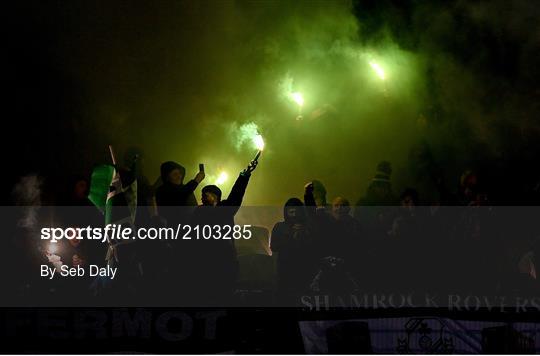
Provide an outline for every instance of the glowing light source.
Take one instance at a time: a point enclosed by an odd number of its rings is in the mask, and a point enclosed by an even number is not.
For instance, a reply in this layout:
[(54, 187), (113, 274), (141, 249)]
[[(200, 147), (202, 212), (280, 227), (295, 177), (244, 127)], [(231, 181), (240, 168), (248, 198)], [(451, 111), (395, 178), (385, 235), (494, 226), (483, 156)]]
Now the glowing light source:
[(228, 179), (228, 174), (224, 171), (222, 171), (218, 176), (215, 183), (218, 185), (221, 185), (225, 183)]
[(381, 80), (385, 80), (385, 73), (381, 66), (375, 62), (374, 61), (370, 61), (369, 64), (374, 71)]
[(290, 92), (290, 97), (295, 103), (301, 107), (304, 105), (304, 99), (301, 93), (299, 92), (292, 92), (291, 94)]
[(263, 150), (265, 145), (263, 137), (259, 134), (256, 134), (253, 138), (253, 143), (256, 148), (260, 151), (262, 151)]

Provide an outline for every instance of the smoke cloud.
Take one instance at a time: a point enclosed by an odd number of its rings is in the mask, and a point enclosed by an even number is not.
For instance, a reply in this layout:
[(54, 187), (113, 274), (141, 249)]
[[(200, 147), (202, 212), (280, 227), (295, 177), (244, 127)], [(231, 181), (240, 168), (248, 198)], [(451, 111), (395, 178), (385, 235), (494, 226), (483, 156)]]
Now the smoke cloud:
[[(209, 175), (216, 176), (224, 169), (233, 178), (254, 156), (253, 148), (238, 143), (242, 125), (252, 123), (264, 136), (266, 148), (248, 189), (245, 204), (282, 205), (290, 196), (302, 196), (304, 183), (317, 178), (325, 184), (330, 197), (343, 196), (354, 202), (362, 195), (380, 160), (392, 161), (394, 187), (419, 186), (421, 194), (431, 195), (433, 188), (419, 178), (415, 152), (426, 152), (444, 171), (450, 185), (455, 183), (460, 170), (477, 167), (486, 158), (500, 169), (519, 156), (525, 164), (538, 153), (530, 147), (538, 134), (539, 70), (536, 63), (540, 46), (538, 8), (530, 1), (445, 2), (343, 1), (198, 1), (134, 3), (69, 2), (38, 16), (39, 8), (26, 8), (26, 21), (36, 28), (46, 28), (47, 63), (62, 80), (61, 94), (48, 94), (58, 101), (58, 107), (69, 137), (58, 137), (56, 152), (66, 156), (65, 167), (89, 171), (94, 164), (108, 161), (106, 145), (111, 142), (119, 152), (137, 144), (145, 153), (145, 173), (152, 181), (159, 175), (159, 163), (173, 159), (186, 166), (188, 176), (196, 174), (198, 162), (204, 162)], [(289, 97), (292, 92), (302, 93), (302, 107)], [(62, 149), (72, 140), (78, 142), (70, 153)], [(383, 79), (370, 63), (376, 63), (384, 73)]]

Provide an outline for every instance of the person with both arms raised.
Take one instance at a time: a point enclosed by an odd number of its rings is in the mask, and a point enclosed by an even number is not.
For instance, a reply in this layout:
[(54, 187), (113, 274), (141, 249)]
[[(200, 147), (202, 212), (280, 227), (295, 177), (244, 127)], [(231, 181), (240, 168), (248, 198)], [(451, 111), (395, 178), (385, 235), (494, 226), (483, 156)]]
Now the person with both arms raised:
[[(209, 305), (225, 305), (233, 295), (238, 271), (238, 264), (234, 240), (231, 230), (227, 239), (208, 239), (192, 240), (192, 253), (190, 257), (190, 266), (193, 273), (189, 288), (183, 289), (192, 291), (191, 298), (201, 303)], [(207, 185), (202, 190), (202, 205), (195, 209), (190, 225), (202, 227), (208, 225), (215, 229), (216, 225), (221, 228), (221, 234), (225, 236), (227, 229), (232, 229), (235, 223), (234, 218), (241, 205), (251, 174), (258, 164), (258, 160), (253, 160), (246, 169), (242, 171), (235, 182), (227, 199), (221, 200), (222, 192), (216, 185)]]

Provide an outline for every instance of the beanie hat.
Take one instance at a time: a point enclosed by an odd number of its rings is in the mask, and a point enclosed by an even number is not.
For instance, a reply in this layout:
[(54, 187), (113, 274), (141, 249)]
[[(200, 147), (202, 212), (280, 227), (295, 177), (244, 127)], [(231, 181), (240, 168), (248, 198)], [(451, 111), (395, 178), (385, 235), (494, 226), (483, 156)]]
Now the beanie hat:
[(207, 185), (202, 189), (202, 193), (204, 194), (208, 192), (208, 193), (212, 193), (214, 194), (219, 198), (217, 199), (221, 199), (222, 193), (220, 189), (215, 185)]

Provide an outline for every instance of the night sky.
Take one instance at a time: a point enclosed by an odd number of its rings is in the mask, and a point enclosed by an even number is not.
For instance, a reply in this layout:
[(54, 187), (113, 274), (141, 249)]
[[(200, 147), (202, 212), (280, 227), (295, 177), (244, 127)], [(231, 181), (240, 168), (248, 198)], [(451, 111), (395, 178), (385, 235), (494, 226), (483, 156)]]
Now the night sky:
[[(228, 190), (234, 177), (257, 152), (248, 144), (238, 144), (241, 125), (255, 123), (267, 144), (244, 201), (248, 205), (280, 205), (291, 196), (302, 196), (304, 183), (315, 178), (326, 184), (330, 198), (341, 194), (354, 202), (361, 196), (374, 173), (377, 162), (389, 159), (394, 167), (393, 182), (396, 191), (415, 185), (426, 198), (434, 191), (425, 173), (426, 157), (442, 171), (451, 189), (456, 185), (460, 172), (468, 168), (480, 170), (491, 188), (505, 183), (524, 191), (538, 179), (540, 76), (540, 7), (537, 1), (371, 1), (166, 1), (144, 2), (110, 1), (20, 1), (6, 9), (8, 32), (7, 51), (8, 109), (3, 121), (13, 126), (4, 132), (8, 188), (22, 175), (37, 173), (53, 187), (74, 173), (89, 176), (93, 165), (110, 162), (106, 145), (112, 144), (120, 157), (133, 146), (142, 150), (145, 175), (153, 182), (159, 175), (159, 163), (173, 159), (186, 166), (188, 179), (195, 175), (199, 161), (206, 164), (208, 185), (224, 169), (231, 178), (221, 188)], [(305, 101), (298, 121), (298, 105), (287, 95), (290, 91), (301, 92)], [(377, 63), (386, 73), (383, 81), (369, 63)]]

